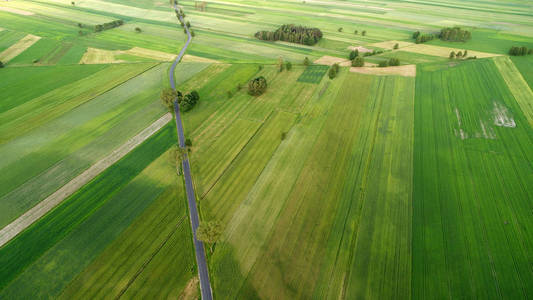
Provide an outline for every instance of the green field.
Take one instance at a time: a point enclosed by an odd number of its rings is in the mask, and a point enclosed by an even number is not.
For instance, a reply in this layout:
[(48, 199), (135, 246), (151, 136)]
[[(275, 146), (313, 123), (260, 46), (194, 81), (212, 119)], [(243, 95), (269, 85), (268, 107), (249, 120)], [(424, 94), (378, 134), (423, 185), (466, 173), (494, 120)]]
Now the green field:
[(329, 68), (328, 66), (316, 65), (312, 66), (308, 66), (302, 74), (298, 79), (298, 81), (303, 82), (311, 83), (315, 83), (315, 84), (319, 83)]
[[(455, 67), (435, 71), (423, 68), (417, 80), (415, 116), (415, 142), (413, 214), (413, 298), (424, 298), (430, 295), (437, 297), (449, 297), (484, 298), (499, 295), (504, 298), (522, 299), (532, 292), (531, 278), (532, 272), (528, 262), (533, 252), (530, 232), (526, 229), (532, 225), (530, 201), (533, 195), (531, 166), (533, 141), (533, 131), (491, 59), (482, 62), (465, 63)], [(494, 119), (498, 106), (500, 112), (504, 110), (516, 123), (516, 127), (497, 126)], [(441, 89), (442, 84), (449, 88)]]
[[(115, 239), (119, 239), (110, 246), (122, 251), (130, 249), (132, 243), (137, 244), (143, 236), (148, 239), (138, 246), (145, 251), (138, 256), (129, 255), (122, 261), (123, 273), (112, 274), (117, 282), (126, 282), (139, 276), (138, 271), (150, 256), (159, 260), (156, 265), (170, 261), (179, 268), (175, 270), (166, 268), (165, 272), (182, 273), (173, 283), (183, 286), (192, 275), (192, 255), (190, 246), (184, 247), (184, 252), (177, 256), (161, 258), (157, 257), (159, 252), (164, 253), (166, 244), (159, 245), (177, 234), (184, 241), (190, 240), (190, 230), (188, 226), (179, 226), (186, 215), (183, 200), (183, 187), (173, 171), (173, 165), (166, 150), (175, 143), (175, 128), (171, 123), (135, 150), (68, 199), (64, 203), (1, 249), (2, 271), (1, 275), (2, 297), (10, 298), (57, 297), (78, 273), (87, 268), (82, 274), (94, 279), (88, 283), (85, 279), (80, 283), (73, 282), (77, 287), (72, 293), (88, 296), (104, 291), (101, 286), (111, 283), (113, 279), (100, 275), (93, 277), (94, 272), (106, 272), (99, 269), (101, 262), (111, 259), (108, 252), (101, 252)], [(127, 291), (130, 286), (109, 286), (114, 290), (104, 294), (124, 292), (151, 295), (154, 291), (144, 291), (144, 287), (133, 285), (136, 291)], [(140, 232), (131, 222), (141, 222), (157, 217), (157, 230), (167, 228), (156, 235), (150, 232), (156, 225), (146, 224)], [(173, 290), (180, 287), (165, 286), (163, 277), (160, 283), (162, 288)], [(161, 219), (161, 214), (152, 215), (161, 211), (162, 208), (169, 217)], [(21, 248), (32, 250), (20, 253)], [(54, 284), (49, 284), (48, 280), (53, 280)], [(69, 296), (69, 288), (64, 292)], [(190, 268), (183, 268), (184, 264)], [(97, 289), (91, 292), (92, 287)]]
[[(195, 36), (174, 73), (177, 89), (184, 93), (197, 91), (201, 100), (189, 111), (182, 114), (194, 185), (201, 222), (218, 221), (223, 227), (217, 243), (205, 245), (214, 299), (529, 299), (533, 293), (533, 56), (507, 56), (512, 46), (533, 48), (533, 5), (526, 1), (460, 0), (244, 1), (183, 1), (178, 1)], [(168, 86), (170, 60), (184, 45), (187, 38), (168, 1), (158, 0), (37, 0), (15, 0), (0, 2), (0, 57), (8, 57), (0, 73), (0, 230), (125, 145), (169, 111), (160, 101), (160, 91)], [(0, 299), (198, 299), (200, 290), (182, 171), (176, 164), (176, 126), (171, 121), (0, 248)], [(315, 46), (255, 39), (256, 31), (273, 31), (284, 23), (320, 28), (324, 36)], [(396, 57), (404, 68), (375, 69), (342, 67), (334, 80), (325, 75), (331, 66), (317, 64), (321, 61), (346, 61), (351, 48), (385, 49), (384, 53), (364, 57), (370, 65)], [(473, 32), (468, 42), (428, 41), (419, 55), (412, 47), (412, 32), (437, 33), (442, 28), (458, 25)], [(261, 75), (269, 82), (266, 92), (259, 96), (248, 95), (248, 82)], [(484, 52), (475, 59), (447, 58), (450, 49)], [(97, 32), (94, 26), (121, 19), (123, 25)], [(279, 71), (278, 60), (292, 63), (292, 69)], [(29, 34), (37, 42), (20, 50)], [(391, 75), (397, 70), (416, 70), (416, 74)], [(305, 67), (304, 57), (312, 61), (332, 55)]]

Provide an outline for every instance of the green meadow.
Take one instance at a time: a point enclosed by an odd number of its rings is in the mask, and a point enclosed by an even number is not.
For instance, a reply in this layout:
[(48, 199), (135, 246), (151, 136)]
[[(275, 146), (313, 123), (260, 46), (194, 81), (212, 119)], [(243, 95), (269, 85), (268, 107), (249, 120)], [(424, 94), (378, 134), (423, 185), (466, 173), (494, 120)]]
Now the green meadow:
[[(174, 72), (177, 89), (185, 94), (197, 90), (201, 101), (182, 115), (196, 196), (201, 222), (217, 221), (223, 229), (215, 244), (206, 244), (210, 281), (215, 299), (529, 299), (533, 293), (533, 204), (533, 55), (509, 56), (511, 46), (533, 48), (533, 5), (523, 1), (474, 0), (268, 1), (251, 0), (178, 1), (195, 36)], [(11, 0), (0, 3), (0, 57), (8, 57), (0, 73), (0, 230), (125, 144), (168, 112), (160, 99), (161, 91), (169, 86), (169, 67), (187, 38), (167, 0), (37, 0)], [(198, 299), (200, 290), (184, 183), (176, 157), (177, 134), (172, 120), (0, 248), (0, 299)], [(256, 31), (274, 31), (285, 23), (320, 28), (324, 37), (313, 46), (254, 38)], [(414, 46), (413, 32), (438, 34), (442, 28), (457, 26), (471, 31), (473, 37), (464, 43), (436, 39)], [(395, 57), (402, 67), (356, 69), (344, 64), (353, 48), (384, 51), (364, 58), (370, 66)], [(258, 96), (248, 95), (248, 82), (261, 75), (268, 81), (266, 92)], [(332, 80), (327, 75), (330, 66), (314, 61), (341, 62), (340, 72)], [(97, 32), (94, 26), (122, 19), (123, 25)], [(448, 58), (453, 49), (471, 52), (466, 58)], [(279, 69), (279, 61), (292, 63), (291, 70)]]

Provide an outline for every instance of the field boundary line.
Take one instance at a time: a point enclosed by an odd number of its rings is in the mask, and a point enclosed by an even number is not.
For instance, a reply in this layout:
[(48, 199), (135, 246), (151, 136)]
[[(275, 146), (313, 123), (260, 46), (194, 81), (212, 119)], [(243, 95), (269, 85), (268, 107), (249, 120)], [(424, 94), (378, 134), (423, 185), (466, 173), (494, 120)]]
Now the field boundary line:
[(243, 151), (249, 144), (263, 127), (266, 122), (271, 118), (274, 113), (275, 110), (272, 110), (269, 115), (260, 125), (253, 134), (239, 151), (232, 159), (230, 163), (228, 165), (216, 179), (212, 185), (210, 186), (208, 190), (203, 193), (199, 198), (204, 199), (207, 195), (218, 182), (220, 179), (234, 163), (236, 159), (240, 156)]
[(10, 61), (25, 51), (32, 46), (42, 38), (36, 35), (28, 34), (22, 38), (17, 42), (6, 49), (2, 52), (0, 52), (0, 59), (5, 63)]
[(182, 224), (185, 219), (185, 217), (188, 215), (184, 214), (178, 221), (178, 222), (174, 228), (167, 236), (164, 240), (156, 249), (152, 254), (142, 265), (134, 275), (128, 282), (127, 284), (121, 291), (114, 299), (120, 299), (128, 289), (135, 281), (138, 277), (146, 268), (160, 251), (167, 243), (170, 239), (177, 231)]
[(92, 180), (109, 167), (118, 161), (172, 120), (172, 115), (167, 113), (130, 139), (116, 149), (70, 181), (55, 192), (40, 202), (21, 216), (0, 230), (0, 248), (50, 211), (64, 200), (73, 194), (83, 186)]

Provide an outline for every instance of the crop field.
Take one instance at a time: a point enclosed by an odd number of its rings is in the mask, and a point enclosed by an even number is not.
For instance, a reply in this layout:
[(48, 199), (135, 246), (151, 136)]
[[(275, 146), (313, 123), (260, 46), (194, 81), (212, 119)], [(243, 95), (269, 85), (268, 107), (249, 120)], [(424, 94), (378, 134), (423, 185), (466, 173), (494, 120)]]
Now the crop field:
[(430, 66), (421, 69), (416, 86), (413, 200), (413, 264), (412, 293), (414, 298), (447, 297), (485, 298), (497, 295), (502, 298), (525, 298), (532, 293), (530, 260), (533, 252), (530, 229), (533, 221), (531, 217), (531, 200), (533, 196), (532, 175), (533, 133), (523, 112), (493, 61), (485, 60), (435, 70)]
[[(533, 48), (533, 5), (526, 1), (393, 0), (309, 1), (272, 0), (177, 1), (194, 36), (174, 72), (176, 88), (184, 94), (196, 91), (201, 98), (193, 108), (181, 114), (188, 148), (178, 149), (175, 121), (160, 98), (162, 90), (169, 87), (169, 70), (188, 39), (168, 0), (12, 0), (0, 2), (0, 227), (0, 299), (199, 299), (201, 290), (186, 193), (181, 159), (187, 150), (201, 225), (214, 220), (222, 227), (215, 243), (205, 242), (210, 285), (215, 299), (529, 299), (533, 293), (533, 55), (510, 56), (510, 47)], [(260, 40), (253, 35), (259, 31), (274, 31), (285, 23), (319, 28), (324, 36), (312, 46), (289, 42), (286, 36), (277, 41)], [(437, 37), (417, 45), (412, 33), (438, 34), (442, 28), (457, 26), (470, 31), (473, 37), (465, 42), (444, 41)], [(249, 81), (260, 76), (267, 79), (267, 90), (259, 96), (249, 95)], [(364, 67), (352, 67), (348, 59), (352, 48), (366, 53)], [(340, 62), (340, 70), (331, 80), (327, 74), (333, 62)], [(31, 213), (54, 202), (33, 220)], [(450, 52), (467, 51), (469, 56), (450, 57)], [(292, 68), (280, 70), (278, 62), (291, 62)], [(20, 221), (24, 226), (14, 234), (10, 234)], [(389, 61), (389, 67), (376, 66)]]
[[(385, 192), (372, 187), (385, 180), (380, 186), (387, 186), (387, 173), (403, 171), (411, 172), (412, 133), (413, 114), (404, 115), (392, 125), (388, 118), (414, 106), (414, 79), (406, 77), (375, 77), (344, 72), (341, 78), (330, 84), (325, 80), (319, 85), (297, 82), (303, 69), (274, 74), (265, 68), (264, 74), (275, 82), (282, 76), (280, 83), (295, 86), (297, 91), (283, 96), (270, 96), (268, 101), (284, 101), (285, 105), (266, 106), (261, 103), (266, 99), (258, 98), (239, 114), (246, 116), (249, 110), (283, 107), (293, 111), (274, 110), (251, 138), (239, 137), (246, 126), (255, 131), (255, 125), (240, 122), (239, 117), (221, 133), (221, 137), (231, 135), (242, 140), (249, 140), (227, 167), (220, 165), (225, 170), (200, 203), (204, 217), (222, 220), (226, 225), (223, 244), (217, 246), (212, 261), (215, 291), (222, 298), (246, 298), (255, 294), (267, 298), (282, 298), (333, 295), (349, 283), (345, 280), (357, 281), (368, 278), (369, 283), (343, 292), (352, 295), (409, 295), (409, 282), (394, 285), (410, 267), (410, 253), (407, 241), (398, 244), (400, 256), (383, 261), (388, 249), (369, 252), (376, 239), (389, 239), (391, 243), (410, 232), (410, 184), (398, 190), (398, 182), (389, 186), (379, 202), (349, 209), (354, 195), (362, 205), (366, 197), (373, 197)], [(351, 264), (360, 265), (363, 261), (370, 263), (362, 273), (342, 275), (332, 283), (328, 283), (333, 268), (351, 270)], [(298, 268), (292, 270), (282, 266), (292, 264), (301, 265), (300, 259), (312, 260), (308, 264), (317, 266), (317, 272), (308, 272), (310, 277), (302, 278)], [(358, 243), (366, 246), (354, 247), (355, 240), (341, 238), (345, 230), (358, 230), (352, 226), (345, 226), (346, 222), (361, 225)], [(283, 248), (294, 249), (293, 243), (305, 243), (311, 256), (276, 252)], [(202, 161), (213, 160), (201, 149), (217, 147), (218, 138), (211, 146), (202, 144), (193, 147), (193, 156), (206, 156)], [(390, 234), (391, 228), (384, 221), (392, 216), (404, 225), (397, 229), (399, 234)], [(384, 278), (382, 267), (387, 264), (397, 265), (399, 272)], [(341, 250), (346, 255), (337, 266), (327, 258)], [(390, 286), (380, 293), (370, 288), (377, 279)], [(393, 160), (393, 155), (402, 156), (402, 164), (377, 167)], [(277, 277), (282, 268), (287, 276), (295, 276), (295, 282)], [(329, 135), (333, 132), (346, 132), (333, 141)], [(380, 209), (390, 210), (391, 216), (377, 214)], [(232, 125), (242, 127), (238, 135), (232, 132)], [(308, 235), (316, 230), (323, 232), (312, 238)], [(386, 203), (386, 195), (395, 199), (392, 203)], [(315, 212), (324, 214), (317, 223)], [(326, 224), (332, 225), (333, 220), (340, 222), (332, 228)], [(331, 157), (325, 147), (337, 154)], [(286, 140), (280, 139), (283, 132), (287, 134)], [(381, 224), (378, 230), (370, 224)], [(325, 86), (323, 96), (317, 96)], [(303, 104), (294, 100), (304, 98)], [(354, 128), (348, 132), (340, 128)], [(377, 153), (388, 153), (385, 158)], [(320, 169), (329, 170), (321, 174)], [(303, 116), (297, 121), (298, 113)]]
[[(107, 67), (87, 77), (52, 90), (2, 113), (0, 117), (3, 121), (0, 151), (4, 158), (1, 163), (2, 175), (0, 180), (1, 192), (1, 224), (5, 225), (60, 187), (82, 171), (160, 117), (164, 112), (164, 108), (157, 99), (160, 84), (164, 78), (160, 72), (168, 67), (164, 65), (157, 66), (136, 64), (128, 67)], [(138, 76), (110, 90), (105, 90), (136, 75)]]
[[(176, 244), (172, 240), (176, 234), (184, 240), (190, 240), (190, 228), (182, 225), (185, 214), (184, 202), (176, 200), (183, 197), (183, 187), (173, 171), (174, 162), (170, 159), (167, 151), (175, 142), (175, 126), (168, 125), (138, 148), (68, 199), (59, 207), (0, 250), (3, 268), (2, 273), (2, 297), (13, 298), (56, 297), (78, 273), (87, 268), (80, 276), (84, 276), (81, 282), (74, 281), (75, 289), (65, 289), (66, 295), (95, 295), (99, 292), (119, 294), (123, 292), (154, 295), (154, 290), (144, 290), (142, 286), (133, 285), (140, 275), (139, 271), (148, 271), (172, 259), (177, 270), (168, 269), (164, 271), (182, 275), (174, 279), (175, 286), (165, 286), (165, 281), (158, 282), (169, 294), (176, 293), (175, 289), (185, 285), (188, 279), (192, 277), (192, 247), (186, 247), (176, 256), (161, 258), (156, 255), (166, 252), (166, 245)], [(117, 251), (124, 251), (124, 247), (139, 244), (140, 256), (126, 256), (122, 261), (122, 269), (121, 273), (105, 275), (110, 270), (102, 269), (99, 262), (111, 259), (110, 252), (102, 252), (112, 240), (118, 238), (111, 246)], [(131, 226), (132, 222), (143, 222), (154, 217), (162, 208), (168, 216), (161, 219), (158, 213), (156, 223), (147, 224), (142, 230)], [(108, 285), (109, 291), (101, 289), (114, 281), (129, 284), (124, 286)], [(32, 249), (21, 255), (17, 249), (22, 248)], [(154, 226), (163, 231), (153, 234)], [(148, 268), (144, 265), (153, 261), (155, 265)], [(42, 278), (53, 279), (53, 286)], [(130, 285), (135, 287), (135, 291), (128, 291)], [(94, 259), (93, 265), (88, 264)], [(86, 287), (87, 279), (90, 284)]]

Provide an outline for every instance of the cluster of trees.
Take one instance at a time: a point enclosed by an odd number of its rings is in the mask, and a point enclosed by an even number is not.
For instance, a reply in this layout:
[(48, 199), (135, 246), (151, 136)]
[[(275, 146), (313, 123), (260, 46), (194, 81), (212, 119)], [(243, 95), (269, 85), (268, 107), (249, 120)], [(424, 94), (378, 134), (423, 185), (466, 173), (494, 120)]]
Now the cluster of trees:
[(413, 39), (415, 39), (415, 43), (417, 44), (426, 42), (434, 39), (434, 35), (432, 34), (423, 34), (419, 31), (417, 31), (413, 33)]
[(339, 71), (339, 65), (338, 63), (334, 63), (330, 68), (328, 72), (328, 77), (331, 79), (335, 78), (337, 75)]
[[(463, 51), (465, 52), (459, 51), (456, 52), (452, 51), (450, 53), (449, 58), (451, 59), (458, 58), (456, 59), (465, 58), (468, 56), (468, 51), (466, 50)], [(475, 59), (478, 57), (474, 56), (472, 57), (468, 57), (468, 59)]]
[(398, 66), (400, 65), (400, 60), (397, 58), (390, 58), (390, 59), (382, 61), (379, 62), (378, 67)]
[(180, 110), (184, 112), (191, 110), (196, 104), (199, 101), (200, 97), (197, 91), (194, 90), (184, 95), (179, 91), (175, 90), (171, 88), (166, 88), (161, 92), (160, 97), (164, 105), (168, 107), (172, 112), (173, 110), (174, 101), (178, 100), (177, 101), (180, 106)]
[(124, 21), (122, 20), (116, 20), (107, 23), (95, 25), (94, 30), (95, 32), (99, 32), (105, 30), (111, 29), (122, 25), (124, 24)]
[(178, 95), (178, 103), (180, 106), (180, 110), (185, 112), (191, 110), (196, 104), (199, 101), (200, 97), (197, 91), (194, 90), (180, 98)]
[(364, 59), (361, 55), (360, 57), (359, 50), (355, 49), (351, 51), (349, 55), (349, 59), (351, 62), (351, 66), (354, 67), (360, 67), (364, 66)]
[(439, 38), (444, 41), (458, 41), (465, 42), (471, 39), (471, 32), (467, 30), (461, 29), (462, 28), (455, 26), (457, 27), (449, 27), (441, 29), (441, 31), (439, 35)]
[(323, 35), (319, 28), (312, 28), (291, 24), (285, 25), (283, 25), (274, 32), (270, 31), (261, 31), (257, 32), (254, 36), (261, 40), (274, 41), (278, 41), (278, 40), (307, 45), (314, 45), (321, 39)]
[(267, 87), (267, 82), (265, 77), (261, 76), (260, 76), (256, 78), (255, 78), (248, 83), (248, 92), (249, 94), (254, 96), (258, 96), (262, 94), (266, 91)]
[(377, 50), (375, 49), (371, 52), (366, 52), (362, 55), (365, 56), (371, 56), (384, 53), (384, 51), (382, 50)]
[(522, 56), (529, 55), (533, 54), (533, 48), (529, 49), (525, 46), (519, 47), (514, 46), (510, 48), (509, 53), (512, 56)]

